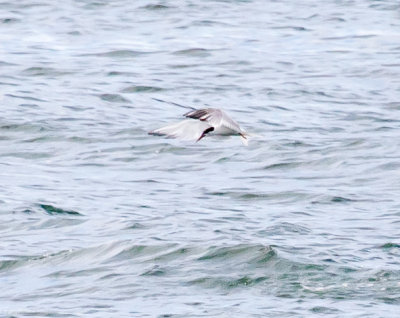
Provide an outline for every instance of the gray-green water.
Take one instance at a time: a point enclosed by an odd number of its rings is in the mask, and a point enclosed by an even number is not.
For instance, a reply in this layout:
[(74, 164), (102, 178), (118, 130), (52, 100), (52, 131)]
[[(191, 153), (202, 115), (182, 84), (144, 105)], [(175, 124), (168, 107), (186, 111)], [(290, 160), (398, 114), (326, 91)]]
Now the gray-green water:
[[(359, 317), (398, 317), (400, 297), (400, 14), (398, 1), (94, 1), (5, 1), (0, 6), (0, 317)], [(248, 131), (261, 135), (244, 148), (238, 138), (207, 138), (196, 144), (146, 135), (147, 131), (180, 119), (185, 109), (160, 100), (198, 107), (222, 107)]]

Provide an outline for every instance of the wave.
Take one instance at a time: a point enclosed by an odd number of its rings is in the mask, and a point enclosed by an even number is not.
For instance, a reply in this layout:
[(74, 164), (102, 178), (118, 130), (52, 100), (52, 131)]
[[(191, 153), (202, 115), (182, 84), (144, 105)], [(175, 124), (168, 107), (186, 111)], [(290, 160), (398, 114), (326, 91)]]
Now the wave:
[[(380, 270), (343, 266), (335, 262), (311, 262), (295, 260), (296, 256), (280, 255), (280, 247), (260, 244), (243, 244), (216, 246), (184, 246), (174, 243), (163, 243), (151, 245), (135, 244), (128, 240), (123, 240), (80, 249), (63, 250), (58, 252), (31, 256), (10, 256), (0, 261), (0, 273), (5, 273), (27, 266), (38, 266), (47, 268), (48, 274), (45, 276), (71, 277), (83, 275), (95, 275), (100, 281), (120, 282), (123, 277), (140, 277), (145, 281), (157, 277), (183, 285), (204, 289), (214, 289), (233, 292), (250, 288), (260, 294), (289, 298), (368, 299), (372, 298), (387, 303), (400, 304), (399, 270)], [(398, 244), (389, 243), (382, 245), (382, 249), (398, 249)], [(113, 274), (111, 268), (124, 268), (126, 272)]]

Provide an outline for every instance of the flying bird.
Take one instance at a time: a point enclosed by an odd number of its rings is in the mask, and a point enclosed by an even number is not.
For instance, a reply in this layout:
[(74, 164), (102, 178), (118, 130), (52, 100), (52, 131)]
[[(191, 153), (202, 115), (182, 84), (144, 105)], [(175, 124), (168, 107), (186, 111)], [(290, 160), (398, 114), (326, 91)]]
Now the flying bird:
[(243, 144), (248, 145), (248, 138), (249, 134), (242, 130), (237, 122), (232, 119), (221, 109), (209, 108), (206, 109), (193, 110), (183, 115), (188, 119), (187, 119), (175, 124), (169, 125), (149, 132), (150, 135), (158, 135), (181, 139), (182, 140), (192, 140), (197, 142), (199, 141), (208, 134), (231, 136), (229, 135), (237, 135), (241, 137)]

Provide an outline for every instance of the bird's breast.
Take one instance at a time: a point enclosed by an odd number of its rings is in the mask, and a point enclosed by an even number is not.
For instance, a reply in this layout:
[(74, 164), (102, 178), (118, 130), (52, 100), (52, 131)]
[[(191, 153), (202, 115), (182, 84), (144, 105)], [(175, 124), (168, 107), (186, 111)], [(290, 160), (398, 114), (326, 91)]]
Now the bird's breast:
[(239, 134), (235, 131), (227, 127), (223, 126), (217, 126), (219, 127), (214, 127), (214, 129), (213, 134), (220, 135), (235, 135)]

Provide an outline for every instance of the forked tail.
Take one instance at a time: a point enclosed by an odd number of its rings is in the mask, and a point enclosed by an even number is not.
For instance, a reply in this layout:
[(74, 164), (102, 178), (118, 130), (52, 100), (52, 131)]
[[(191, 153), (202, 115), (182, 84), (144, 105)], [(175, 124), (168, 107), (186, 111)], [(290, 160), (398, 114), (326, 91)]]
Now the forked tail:
[(240, 137), (243, 144), (243, 145), (248, 146), (248, 139), (250, 135), (249, 134), (244, 132), (245, 133), (240, 133)]

